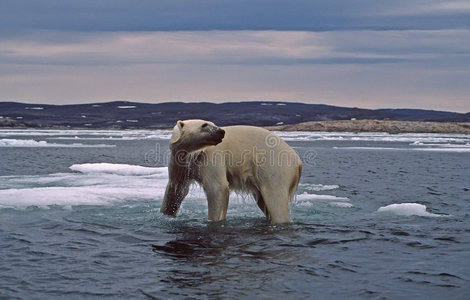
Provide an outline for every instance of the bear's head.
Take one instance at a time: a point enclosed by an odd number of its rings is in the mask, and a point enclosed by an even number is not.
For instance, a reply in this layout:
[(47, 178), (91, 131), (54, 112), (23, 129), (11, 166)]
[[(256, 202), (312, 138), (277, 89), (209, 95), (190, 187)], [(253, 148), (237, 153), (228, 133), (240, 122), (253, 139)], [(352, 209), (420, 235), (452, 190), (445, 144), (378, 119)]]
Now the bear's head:
[(225, 131), (210, 121), (200, 120), (187, 120), (183, 121), (179, 120), (175, 126), (174, 125), (172, 136), (170, 140), (170, 149), (181, 149), (188, 152), (192, 152), (208, 146), (211, 146), (219, 144), (225, 136)]

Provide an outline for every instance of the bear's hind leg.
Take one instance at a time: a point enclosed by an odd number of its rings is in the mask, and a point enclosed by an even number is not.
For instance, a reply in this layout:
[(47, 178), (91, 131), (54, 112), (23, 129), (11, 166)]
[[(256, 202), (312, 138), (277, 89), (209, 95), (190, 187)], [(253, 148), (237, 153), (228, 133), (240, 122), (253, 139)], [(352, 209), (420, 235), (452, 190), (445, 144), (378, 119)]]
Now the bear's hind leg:
[(289, 209), (290, 200), (287, 194), (287, 188), (285, 193), (281, 192), (276, 192), (275, 189), (264, 187), (261, 191), (262, 197), (265, 201), (264, 202), (269, 213), (270, 217), (269, 219), (271, 224), (291, 223), (292, 221), (290, 216)]
[(266, 206), (262, 195), (260, 191), (256, 190), (258, 191), (253, 192), (253, 196), (257, 204), (260, 209), (264, 214), (266, 216), (267, 220), (270, 220), (270, 216)]

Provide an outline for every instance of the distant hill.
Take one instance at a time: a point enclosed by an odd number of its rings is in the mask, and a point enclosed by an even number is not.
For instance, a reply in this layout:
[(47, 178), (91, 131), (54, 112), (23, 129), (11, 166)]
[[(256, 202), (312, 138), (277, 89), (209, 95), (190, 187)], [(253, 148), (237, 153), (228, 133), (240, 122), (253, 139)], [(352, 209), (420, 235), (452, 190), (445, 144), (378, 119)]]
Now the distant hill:
[(261, 101), (245, 102), (211, 103), (206, 102), (194, 103), (170, 102), (153, 104), (122, 101), (115, 102), (69, 105), (46, 105), (9, 102), (0, 102), (0, 127), (27, 127), (52, 128), (56, 127), (87, 128), (115, 128), (119, 129), (136, 128), (146, 128), (150, 129), (169, 128), (173, 126), (177, 120), (197, 118), (210, 120), (219, 125), (247, 124), (261, 126), (286, 125), (312, 121), (351, 120), (390, 120), (413, 121), (454, 122), (470, 122), (470, 113), (465, 114), (452, 112), (414, 109), (381, 109), (375, 110), (314, 104), (283, 102), (265, 102)]

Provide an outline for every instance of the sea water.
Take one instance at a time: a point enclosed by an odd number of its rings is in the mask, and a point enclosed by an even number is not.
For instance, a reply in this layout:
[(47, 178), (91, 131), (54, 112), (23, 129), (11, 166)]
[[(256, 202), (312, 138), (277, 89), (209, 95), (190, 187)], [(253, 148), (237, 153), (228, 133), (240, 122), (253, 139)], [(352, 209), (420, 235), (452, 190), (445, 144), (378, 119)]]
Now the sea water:
[(31, 130), (0, 130), (0, 299), (9, 299), (264, 299), (468, 299), (470, 290), (470, 136), (445, 134), (323, 133), (293, 132), (278, 133), (299, 153), (304, 162), (301, 181), (291, 208), (293, 223), (288, 225), (269, 225), (250, 196), (232, 194), (226, 221), (215, 223), (207, 222), (207, 205), (204, 193), (200, 187), (193, 185), (176, 218), (164, 216), (159, 211), (168, 177), (167, 170), (169, 131)]

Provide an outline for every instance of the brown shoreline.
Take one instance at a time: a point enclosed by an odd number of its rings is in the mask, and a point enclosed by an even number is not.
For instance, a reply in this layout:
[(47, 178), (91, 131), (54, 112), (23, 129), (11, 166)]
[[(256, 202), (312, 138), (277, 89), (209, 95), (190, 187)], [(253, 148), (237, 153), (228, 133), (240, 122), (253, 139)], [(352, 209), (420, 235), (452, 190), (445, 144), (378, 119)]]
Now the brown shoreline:
[(265, 127), (268, 129), (275, 131), (311, 131), (334, 132), (383, 132), (392, 134), (407, 133), (443, 133), (466, 134), (470, 134), (470, 122), (433, 122), (411, 121), (370, 120), (342, 120), (338, 121), (315, 121), (302, 123), (291, 125), (282, 125)]

